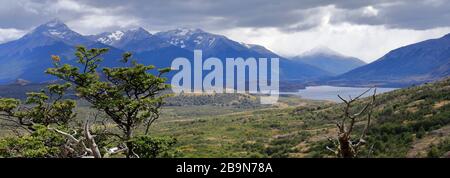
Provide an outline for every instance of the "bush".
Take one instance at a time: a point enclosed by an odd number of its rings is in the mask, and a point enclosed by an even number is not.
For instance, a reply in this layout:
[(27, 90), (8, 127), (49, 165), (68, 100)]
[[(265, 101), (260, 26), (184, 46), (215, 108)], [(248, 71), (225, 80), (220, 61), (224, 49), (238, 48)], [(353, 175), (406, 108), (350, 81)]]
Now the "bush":
[(444, 154), (445, 154), (450, 151), (450, 139), (447, 139), (443, 141), (436, 145), (432, 145), (430, 150), (429, 151), (427, 156), (433, 158), (438, 158), (444, 156)]
[(133, 145), (133, 151), (141, 158), (146, 158), (167, 157), (171, 157), (171, 150), (170, 150), (173, 145), (176, 144), (176, 139), (175, 139), (171, 137), (153, 137), (145, 135), (141, 136), (139, 136), (133, 139), (132, 143)]
[(8, 158), (11, 157), (39, 158), (50, 158), (57, 157), (60, 153), (60, 146), (64, 144), (64, 138), (57, 134), (49, 130), (43, 126), (38, 125), (33, 127), (37, 130), (31, 134), (20, 137), (7, 137), (0, 140), (0, 157)]
[(423, 137), (426, 133), (425, 129), (422, 127), (421, 126), (416, 135), (416, 138), (420, 138), (418, 139), (422, 138), (423, 138)]

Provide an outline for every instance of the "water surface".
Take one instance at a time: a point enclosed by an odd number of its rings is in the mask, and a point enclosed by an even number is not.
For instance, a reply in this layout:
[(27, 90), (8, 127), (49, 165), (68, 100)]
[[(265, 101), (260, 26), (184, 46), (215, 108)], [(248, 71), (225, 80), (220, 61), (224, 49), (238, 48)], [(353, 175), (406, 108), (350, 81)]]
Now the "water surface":
[[(354, 98), (369, 89), (370, 88), (356, 87), (345, 87), (325, 86), (310, 86), (303, 89), (302, 89), (297, 92), (282, 92), (279, 94), (291, 94), (300, 96), (301, 98), (317, 100), (326, 100), (338, 102), (341, 102), (337, 95), (339, 95), (346, 99), (350, 96)], [(377, 94), (382, 94), (380, 93), (388, 92), (399, 88), (377, 88)], [(373, 94), (373, 91), (367, 93), (363, 96), (365, 97), (369, 96)]]

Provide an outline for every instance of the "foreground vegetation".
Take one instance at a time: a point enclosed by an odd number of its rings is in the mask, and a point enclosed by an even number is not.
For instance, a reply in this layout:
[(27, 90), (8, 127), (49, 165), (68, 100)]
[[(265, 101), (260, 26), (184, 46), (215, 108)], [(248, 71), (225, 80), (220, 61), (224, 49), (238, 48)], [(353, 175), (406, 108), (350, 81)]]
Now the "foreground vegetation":
[[(124, 53), (121, 61), (123, 66), (111, 68), (106, 67), (100, 68), (102, 57), (108, 50), (107, 48), (96, 48), (88, 49), (80, 45), (76, 50), (77, 66), (70, 65), (62, 62), (59, 56), (51, 56), (55, 68), (49, 68), (46, 73), (59, 79), (63, 83), (50, 84), (40, 91), (27, 93), (27, 99), (23, 105), (20, 100), (12, 98), (0, 98), (0, 118), (2, 126), (6, 126), (18, 135), (14, 137), (8, 137), (0, 141), (0, 157), (57, 157), (64, 158), (83, 157), (104, 158), (113, 155), (123, 155), (128, 158), (154, 157), (161, 151), (172, 145), (175, 141), (151, 137), (148, 132), (149, 128), (154, 121), (158, 119), (163, 100), (168, 95), (160, 93), (170, 87), (162, 76), (171, 69), (161, 69), (157, 71), (157, 75), (152, 75), (154, 67), (136, 63), (132, 58), (130, 53)], [(85, 118), (82, 123), (75, 120), (77, 113), (74, 109), (77, 105), (75, 100), (65, 97), (68, 90), (75, 92), (78, 98), (89, 103), (89, 107), (94, 110), (93, 115), (93, 120)], [(145, 133), (136, 135), (136, 130), (144, 127)]]
[[(185, 94), (181, 96), (175, 96), (162, 108), (160, 117), (149, 130), (155, 139), (161, 138), (165, 139), (164, 152), (157, 153), (156, 157), (324, 157), (334, 157), (333, 153), (324, 148), (333, 145), (327, 140), (336, 136), (338, 131), (334, 122), (339, 119), (344, 105), (323, 101), (314, 101), (301, 99), (294, 96), (282, 96), (278, 105), (271, 106), (259, 105), (257, 97), (248, 95), (237, 95), (232, 97), (227, 95), (203, 96)], [(450, 79), (442, 81), (394, 91), (378, 95), (375, 103), (374, 114), (374, 119), (367, 134), (367, 145), (362, 150), (361, 157), (443, 157), (448, 155), (450, 134)], [(77, 110), (79, 121), (94, 111), (85, 103), (79, 102)], [(363, 123), (356, 123), (355, 136), (363, 129)], [(356, 109), (366, 103), (368, 98), (356, 103)], [(4, 134), (11, 135), (15, 134), (4, 130)], [(136, 131), (142, 133), (144, 129)], [(372, 152), (368, 153), (371, 148)]]

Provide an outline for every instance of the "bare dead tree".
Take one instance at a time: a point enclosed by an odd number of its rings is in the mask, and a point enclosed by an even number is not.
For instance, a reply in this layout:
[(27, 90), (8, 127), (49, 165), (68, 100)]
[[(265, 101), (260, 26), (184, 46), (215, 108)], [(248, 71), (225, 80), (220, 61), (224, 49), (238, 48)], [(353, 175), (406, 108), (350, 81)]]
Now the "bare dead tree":
[(61, 156), (66, 158), (70, 157), (87, 158), (106, 158), (112, 155), (127, 151), (126, 145), (124, 145), (120, 148), (105, 149), (106, 154), (102, 155), (98, 146), (95, 140), (95, 135), (91, 134), (89, 121), (86, 121), (83, 128), (83, 133), (80, 138), (76, 138), (77, 133), (78, 132), (74, 131), (73, 135), (55, 128), (48, 127), (49, 130), (52, 130), (66, 137), (68, 141), (62, 147), (62, 154)]
[[(336, 122), (336, 125), (338, 129), (338, 134), (337, 138), (329, 138), (328, 140), (333, 144), (334, 148), (326, 147), (326, 149), (334, 153), (337, 157), (348, 158), (353, 158), (357, 157), (360, 150), (360, 147), (366, 144), (365, 138), (368, 130), (370, 126), (372, 117), (372, 112), (374, 107), (374, 103), (376, 98), (376, 87), (373, 91), (370, 102), (365, 105), (359, 112), (355, 113), (351, 113), (352, 104), (360, 98), (367, 93), (373, 89), (372, 87), (353, 99), (350, 95), (348, 101), (339, 95), (337, 96), (344, 102), (345, 106), (343, 110), (343, 115), (341, 116), (341, 120)], [(355, 140), (352, 134), (353, 133), (356, 122), (361, 121), (357, 118), (364, 118), (365, 115), (367, 119), (366, 119), (364, 128), (360, 135)]]

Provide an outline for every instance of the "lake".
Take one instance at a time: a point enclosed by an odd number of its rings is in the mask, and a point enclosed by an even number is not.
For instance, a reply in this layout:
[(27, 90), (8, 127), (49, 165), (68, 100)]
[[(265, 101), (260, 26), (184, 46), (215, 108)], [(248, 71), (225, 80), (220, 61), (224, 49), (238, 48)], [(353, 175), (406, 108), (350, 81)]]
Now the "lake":
[[(349, 95), (353, 97), (353, 98), (361, 94), (370, 88), (356, 87), (346, 87), (324, 86), (308, 86), (310, 87), (306, 87), (306, 89), (302, 89), (297, 92), (282, 92), (279, 94), (284, 94), (297, 95), (301, 97), (301, 98), (319, 100), (327, 100), (337, 102), (341, 102), (341, 101), (337, 96), (338, 94), (344, 98), (345, 99), (347, 99)], [(382, 93), (387, 92), (398, 89), (399, 88), (377, 88), (377, 94), (381, 94)], [(363, 96), (369, 96), (374, 93), (373, 92), (373, 91), (367, 93)]]

